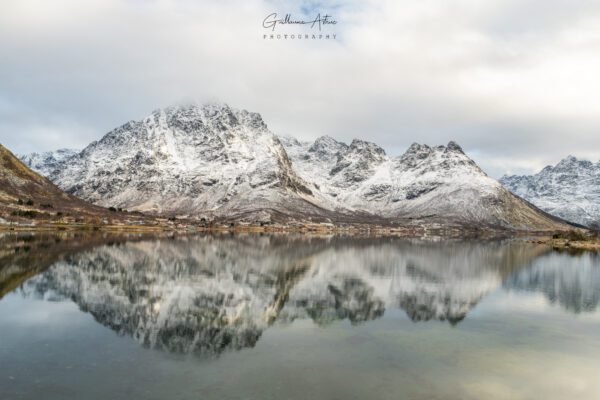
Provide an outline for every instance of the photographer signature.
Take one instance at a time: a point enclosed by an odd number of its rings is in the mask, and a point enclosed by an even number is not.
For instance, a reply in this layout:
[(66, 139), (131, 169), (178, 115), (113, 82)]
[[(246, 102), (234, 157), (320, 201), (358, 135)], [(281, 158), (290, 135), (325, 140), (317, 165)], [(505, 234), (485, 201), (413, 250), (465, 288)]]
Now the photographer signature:
[(330, 15), (325, 14), (323, 17), (319, 12), (314, 20), (304, 21), (306, 20), (294, 20), (290, 14), (286, 14), (283, 18), (278, 18), (277, 13), (270, 13), (263, 21), (263, 27), (267, 29), (274, 31), (277, 25), (306, 25), (310, 24), (310, 28), (312, 29), (316, 26), (320, 31), (324, 25), (334, 25), (338, 22)]

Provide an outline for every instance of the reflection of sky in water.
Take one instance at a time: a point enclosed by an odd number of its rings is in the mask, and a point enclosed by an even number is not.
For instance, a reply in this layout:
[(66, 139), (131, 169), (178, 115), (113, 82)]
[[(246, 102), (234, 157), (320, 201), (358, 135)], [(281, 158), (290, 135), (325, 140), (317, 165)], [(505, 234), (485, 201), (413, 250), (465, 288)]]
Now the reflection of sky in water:
[[(0, 397), (50, 398), (81, 397), (87, 393), (92, 398), (399, 398), (491, 398), (598, 399), (600, 384), (596, 379), (600, 361), (600, 311), (596, 308), (574, 308), (567, 303), (549, 301), (548, 284), (568, 292), (564, 299), (591, 298), (583, 293), (598, 293), (598, 264), (593, 256), (573, 257), (505, 243), (464, 244), (374, 243), (292, 243), (201, 239), (187, 242), (146, 242), (100, 248), (69, 257), (0, 300)], [(202, 356), (184, 354), (194, 329), (205, 332), (203, 339), (217, 338), (235, 341), (235, 345), (200, 347)], [(249, 328), (259, 336), (245, 343), (232, 336)], [(146, 340), (166, 327), (171, 336), (152, 343)], [(215, 316), (208, 330), (193, 318)], [(466, 313), (463, 319), (449, 323), (448, 313)], [(44, 301), (57, 298), (56, 291), (70, 300)], [(144, 346), (176, 351), (148, 351)]]

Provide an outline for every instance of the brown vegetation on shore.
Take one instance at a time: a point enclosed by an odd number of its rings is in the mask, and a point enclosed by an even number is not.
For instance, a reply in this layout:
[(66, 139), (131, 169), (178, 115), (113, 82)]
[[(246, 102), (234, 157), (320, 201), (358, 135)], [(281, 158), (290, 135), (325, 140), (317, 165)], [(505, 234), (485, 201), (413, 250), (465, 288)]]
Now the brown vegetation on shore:
[(596, 251), (600, 251), (600, 233), (596, 230), (585, 231), (580, 229), (576, 229), (563, 232), (557, 232), (550, 237), (542, 237), (528, 241), (535, 243), (549, 245), (557, 249), (575, 249)]

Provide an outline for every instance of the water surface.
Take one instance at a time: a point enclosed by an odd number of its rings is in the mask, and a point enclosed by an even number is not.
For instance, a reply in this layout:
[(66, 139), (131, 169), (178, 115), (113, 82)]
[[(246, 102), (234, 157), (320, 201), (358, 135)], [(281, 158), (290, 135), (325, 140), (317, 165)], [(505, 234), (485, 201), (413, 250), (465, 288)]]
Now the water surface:
[(543, 246), (511, 241), (410, 240), (405, 239), (246, 235), (162, 237), (60, 237), (37, 235), (0, 238), (0, 399), (274, 399), (600, 399), (600, 257), (593, 253), (564, 254)]

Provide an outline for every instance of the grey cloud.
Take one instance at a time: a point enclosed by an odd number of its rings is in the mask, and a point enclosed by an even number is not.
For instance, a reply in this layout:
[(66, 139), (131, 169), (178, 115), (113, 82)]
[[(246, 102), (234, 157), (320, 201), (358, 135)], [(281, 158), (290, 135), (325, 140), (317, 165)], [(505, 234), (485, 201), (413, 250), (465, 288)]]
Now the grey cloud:
[[(247, 0), (209, 1), (149, 1), (93, 0), (85, 3), (72, 0), (59, 1), (7, 0), (0, 5), (0, 77), (0, 142), (17, 153), (65, 147), (81, 147), (128, 120), (142, 118), (154, 109), (181, 102), (218, 99), (237, 107), (259, 112), (274, 132), (311, 140), (325, 133), (344, 141), (357, 137), (378, 143), (391, 154), (399, 154), (414, 141), (434, 145), (456, 140), (491, 176), (498, 177), (505, 172), (531, 172), (570, 154), (600, 160), (600, 117), (596, 109), (600, 99), (600, 81), (596, 77), (600, 62), (600, 7), (592, 2), (540, 1), (370, 1), (304, 2)], [(262, 40), (261, 20), (269, 12), (309, 13), (319, 8), (330, 8), (341, 22), (334, 28), (340, 39), (328, 42)]]

